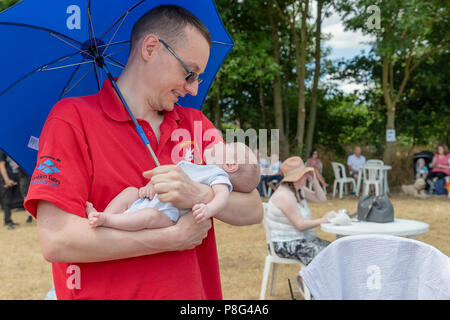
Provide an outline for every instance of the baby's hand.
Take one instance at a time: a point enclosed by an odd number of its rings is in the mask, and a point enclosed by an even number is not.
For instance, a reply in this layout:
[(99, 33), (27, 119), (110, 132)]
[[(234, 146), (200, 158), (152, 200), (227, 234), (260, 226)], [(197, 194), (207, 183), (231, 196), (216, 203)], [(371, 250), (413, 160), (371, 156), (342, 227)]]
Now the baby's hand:
[(201, 203), (194, 205), (194, 207), (192, 208), (193, 216), (197, 223), (200, 223), (205, 220), (211, 217), (211, 213), (209, 212), (208, 207), (206, 204)]
[(139, 198), (143, 199), (144, 198), (153, 199), (156, 193), (152, 184), (150, 183), (149, 182), (146, 186), (139, 188)]

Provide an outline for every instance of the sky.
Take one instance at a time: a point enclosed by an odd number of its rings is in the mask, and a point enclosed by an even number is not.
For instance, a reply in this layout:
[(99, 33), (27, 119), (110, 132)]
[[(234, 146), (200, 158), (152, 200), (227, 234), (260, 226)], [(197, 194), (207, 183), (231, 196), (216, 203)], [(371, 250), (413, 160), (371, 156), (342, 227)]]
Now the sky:
[[(323, 45), (332, 49), (329, 59), (335, 60), (344, 58), (345, 59), (350, 59), (359, 54), (360, 54), (363, 49), (367, 53), (371, 47), (367, 44), (363, 42), (371, 41), (370, 37), (366, 36), (359, 32), (347, 31), (344, 30), (344, 26), (339, 15), (334, 11), (329, 17), (323, 20), (322, 25), (322, 33), (331, 34), (331, 39), (323, 42)], [(355, 84), (356, 83), (339, 82), (339, 87), (346, 93), (350, 93), (357, 89), (361, 89), (363, 85)], [(316, 6), (316, 2), (313, 0), (311, 13), (314, 20), (315, 18)]]

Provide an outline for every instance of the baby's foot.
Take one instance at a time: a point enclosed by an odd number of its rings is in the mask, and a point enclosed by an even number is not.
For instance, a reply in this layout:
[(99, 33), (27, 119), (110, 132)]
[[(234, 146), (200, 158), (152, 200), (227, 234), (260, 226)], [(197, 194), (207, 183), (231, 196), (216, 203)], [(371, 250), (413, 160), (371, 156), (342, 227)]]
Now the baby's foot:
[(105, 213), (101, 212), (93, 211), (88, 215), (89, 223), (92, 228), (95, 228), (103, 225), (105, 222), (106, 216), (105, 218)]
[(97, 211), (90, 202), (87, 202), (86, 209), (86, 213), (89, 221), (90, 227), (95, 228), (104, 224), (105, 218), (105, 217), (104, 213), (100, 212)]

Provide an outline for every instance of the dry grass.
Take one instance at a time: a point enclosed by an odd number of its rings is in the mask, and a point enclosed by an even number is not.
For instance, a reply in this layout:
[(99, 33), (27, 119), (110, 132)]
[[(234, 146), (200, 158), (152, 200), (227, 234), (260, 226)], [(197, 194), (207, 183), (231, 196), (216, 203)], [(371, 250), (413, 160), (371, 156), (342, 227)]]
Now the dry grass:
[[(13, 212), (13, 219), (21, 225), (13, 230), (8, 230), (4, 227), (0, 227), (0, 250), (2, 254), (0, 268), (0, 299), (42, 299), (52, 284), (51, 273), (51, 266), (42, 257), (36, 231), (36, 221), (30, 225), (25, 223), (27, 216), (26, 211)], [(258, 299), (260, 289), (265, 257), (267, 253), (262, 225), (256, 225), (244, 227), (233, 227), (216, 220), (215, 225), (224, 299)], [(391, 198), (394, 205), (396, 217), (419, 220), (429, 223), (429, 232), (418, 236), (417, 240), (430, 244), (449, 256), (450, 252), (450, 199), (440, 196), (434, 196), (430, 199), (420, 200), (396, 195)], [(287, 279), (290, 278), (292, 283), (298, 272), (298, 266), (290, 265), (279, 265), (275, 294), (271, 299), (290, 299)], [(314, 218), (320, 217), (328, 211), (346, 208), (351, 212), (356, 211), (357, 201), (353, 195), (340, 200), (330, 200), (326, 203), (320, 204), (310, 204)], [(317, 234), (324, 239), (331, 241), (335, 239), (334, 235), (322, 233), (317, 227)], [(297, 292), (295, 298), (300, 298)]]

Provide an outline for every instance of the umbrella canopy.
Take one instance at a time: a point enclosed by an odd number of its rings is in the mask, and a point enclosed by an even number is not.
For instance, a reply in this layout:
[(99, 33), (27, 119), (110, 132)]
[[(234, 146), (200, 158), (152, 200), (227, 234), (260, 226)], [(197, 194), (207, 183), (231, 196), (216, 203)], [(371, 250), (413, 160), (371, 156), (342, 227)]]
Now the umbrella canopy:
[(0, 147), (29, 174), (33, 172), (36, 162), (39, 137), (47, 116), (54, 104), (61, 98), (93, 94), (97, 92), (106, 76), (94, 61), (90, 50), (98, 51), (108, 69), (114, 77), (118, 77), (127, 61), (129, 52), (129, 41), (133, 25), (141, 16), (154, 7), (164, 4), (172, 4), (182, 6), (198, 17), (210, 31), (213, 42), (207, 67), (202, 75), (203, 82), (199, 87), (197, 97), (187, 95), (177, 103), (182, 106), (200, 110), (215, 76), (233, 44), (223, 25), (213, 0), (117, 0), (113, 1), (101, 0), (23, 0), (0, 14), (0, 38), (2, 42), (0, 53), (0, 69), (3, 73), (0, 82)]

